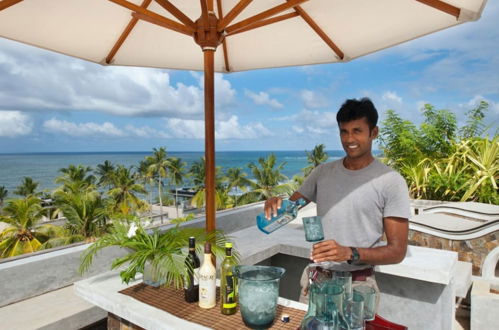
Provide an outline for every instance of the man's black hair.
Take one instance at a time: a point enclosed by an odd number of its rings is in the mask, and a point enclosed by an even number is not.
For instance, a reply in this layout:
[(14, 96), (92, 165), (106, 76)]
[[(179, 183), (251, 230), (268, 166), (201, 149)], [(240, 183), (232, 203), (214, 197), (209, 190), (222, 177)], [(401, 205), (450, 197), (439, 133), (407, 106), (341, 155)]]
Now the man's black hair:
[(378, 113), (374, 105), (370, 99), (366, 97), (359, 100), (355, 99), (347, 99), (342, 105), (338, 112), (336, 117), (338, 124), (355, 120), (363, 118), (366, 118), (368, 123), (371, 131), (377, 125), (378, 117)]

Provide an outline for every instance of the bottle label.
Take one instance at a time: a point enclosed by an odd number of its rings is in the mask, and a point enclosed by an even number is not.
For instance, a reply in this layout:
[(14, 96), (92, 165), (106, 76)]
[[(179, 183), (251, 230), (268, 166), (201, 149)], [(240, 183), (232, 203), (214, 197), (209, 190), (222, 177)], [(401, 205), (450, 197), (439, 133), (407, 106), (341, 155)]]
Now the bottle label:
[[(193, 286), (198, 286), (199, 284), (199, 271), (200, 267), (193, 269), (193, 277), (192, 275)], [(189, 289), (191, 281), (191, 276), (186, 274), (184, 284), (184, 289)]]
[(215, 301), (216, 297), (216, 290), (215, 275), (200, 274), (199, 283), (199, 297), (200, 303), (209, 303)]
[(279, 228), (294, 219), (293, 215), (285, 214), (283, 216), (278, 219), (277, 219), (269, 224), (265, 228), (266, 231), (271, 232)]
[(235, 293), (234, 288), (234, 276), (231, 275), (227, 275), (226, 277), (225, 294), (225, 298), (222, 304), (223, 308), (235, 308), (237, 304), (236, 303)]
[(199, 284), (199, 272), (200, 268), (198, 267), (199, 268), (195, 268), (193, 272), (193, 278), (194, 286), (200, 285)]

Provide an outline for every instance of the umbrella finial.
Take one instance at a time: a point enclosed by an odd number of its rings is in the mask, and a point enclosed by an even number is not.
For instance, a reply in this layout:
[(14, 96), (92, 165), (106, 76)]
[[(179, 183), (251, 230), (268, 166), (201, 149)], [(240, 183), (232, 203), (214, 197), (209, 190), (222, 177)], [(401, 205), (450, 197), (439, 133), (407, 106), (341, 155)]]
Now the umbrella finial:
[(195, 23), (196, 25), (196, 29), (194, 33), (194, 39), (197, 44), (200, 45), (203, 50), (215, 50), (221, 44), (225, 37), (225, 32), (218, 32), (217, 25), (219, 20), (214, 12), (208, 12), (207, 16), (202, 15)]

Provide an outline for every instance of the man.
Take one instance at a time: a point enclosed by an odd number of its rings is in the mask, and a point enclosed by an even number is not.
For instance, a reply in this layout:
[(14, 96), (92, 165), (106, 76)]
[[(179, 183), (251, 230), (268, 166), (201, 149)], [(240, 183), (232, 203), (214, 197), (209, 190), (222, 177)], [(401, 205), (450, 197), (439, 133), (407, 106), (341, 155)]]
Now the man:
[[(374, 278), (373, 265), (398, 263), (405, 257), (408, 237), (408, 221), (410, 210), (408, 190), (404, 179), (396, 172), (372, 156), (372, 142), (378, 135), (378, 114), (371, 100), (364, 98), (360, 100), (349, 99), (341, 107), (337, 114), (341, 142), (346, 155), (343, 159), (323, 164), (314, 169), (299, 189), (289, 199), (293, 201), (303, 197), (307, 202), (314, 201), (317, 205), (317, 215), (321, 216), (324, 229), (325, 241), (314, 244), (310, 258), (315, 262), (333, 261), (338, 269), (352, 271), (353, 286), (368, 283), (377, 288)], [(268, 218), (277, 211), (281, 204), (281, 198), (275, 197), (265, 201), (265, 213)], [(305, 271), (301, 281), (303, 289), (300, 301), (306, 301), (307, 281)], [(386, 237), (386, 244), (382, 241), (383, 233)]]

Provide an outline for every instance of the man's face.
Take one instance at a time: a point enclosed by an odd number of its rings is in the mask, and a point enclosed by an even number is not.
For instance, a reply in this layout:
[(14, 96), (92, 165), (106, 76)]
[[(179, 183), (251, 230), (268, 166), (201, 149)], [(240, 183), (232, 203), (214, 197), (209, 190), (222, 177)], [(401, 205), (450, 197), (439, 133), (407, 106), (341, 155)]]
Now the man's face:
[(355, 159), (371, 156), (372, 142), (378, 135), (378, 126), (371, 130), (370, 131), (367, 119), (364, 117), (359, 119), (346, 122), (342, 122), (339, 124), (341, 141), (348, 158)]

